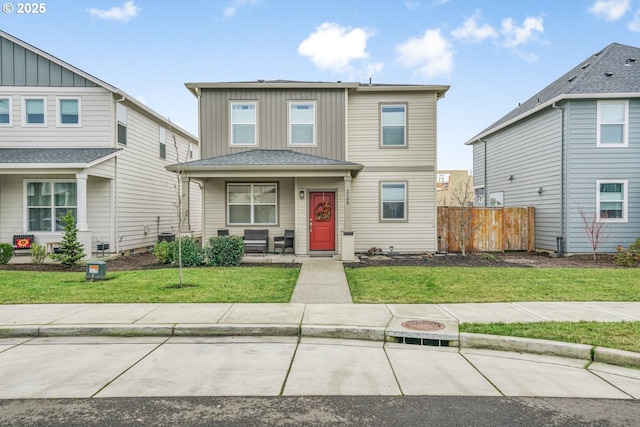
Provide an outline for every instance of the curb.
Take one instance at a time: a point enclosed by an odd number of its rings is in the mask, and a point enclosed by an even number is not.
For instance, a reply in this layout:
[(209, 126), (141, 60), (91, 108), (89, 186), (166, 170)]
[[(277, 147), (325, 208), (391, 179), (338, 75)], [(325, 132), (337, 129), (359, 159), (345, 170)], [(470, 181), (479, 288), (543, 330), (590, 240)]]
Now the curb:
[(546, 340), (484, 334), (460, 333), (459, 335), (460, 347), (471, 348), (481, 348), (485, 349), (509, 351), (565, 357), (590, 361), (592, 357), (593, 346), (589, 345), (568, 343)]

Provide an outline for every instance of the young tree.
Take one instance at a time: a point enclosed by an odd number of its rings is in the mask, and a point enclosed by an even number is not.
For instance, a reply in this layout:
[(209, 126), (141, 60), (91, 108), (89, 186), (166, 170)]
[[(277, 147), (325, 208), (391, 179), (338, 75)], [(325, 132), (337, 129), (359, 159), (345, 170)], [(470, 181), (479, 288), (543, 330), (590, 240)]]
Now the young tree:
[(445, 204), (451, 207), (448, 211), (449, 215), (448, 220), (448, 228), (454, 239), (460, 248), (462, 256), (466, 256), (466, 244), (473, 235), (477, 229), (481, 227), (481, 223), (474, 224), (473, 219), (473, 207), (474, 195), (473, 188), (471, 184), (472, 177), (468, 176), (466, 181), (462, 181), (457, 186), (450, 188), (450, 196), (447, 201), (445, 198)]
[(69, 266), (75, 266), (85, 255), (83, 251), (83, 245), (78, 241), (77, 234), (78, 230), (75, 226), (75, 220), (72, 211), (70, 210), (61, 219), (65, 226), (64, 235), (59, 248), (59, 252), (51, 255), (52, 259), (59, 261), (64, 265)]
[(609, 239), (609, 233), (607, 229), (607, 225), (604, 221), (605, 217), (598, 218), (595, 214), (591, 217), (586, 214), (581, 206), (579, 206), (578, 211), (583, 221), (583, 230), (589, 241), (593, 252), (593, 260), (596, 261), (597, 257), (597, 250)]

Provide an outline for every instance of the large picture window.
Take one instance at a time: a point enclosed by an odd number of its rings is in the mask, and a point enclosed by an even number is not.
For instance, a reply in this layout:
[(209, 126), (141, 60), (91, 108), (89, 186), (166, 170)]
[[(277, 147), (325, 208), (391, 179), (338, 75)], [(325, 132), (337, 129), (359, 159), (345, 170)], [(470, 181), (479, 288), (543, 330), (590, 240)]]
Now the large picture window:
[(381, 201), (380, 205), (381, 216), (381, 220), (386, 221), (403, 221), (407, 219), (407, 184), (403, 182), (390, 182), (381, 184)]
[(227, 222), (231, 225), (273, 225), (277, 224), (277, 184), (273, 183), (234, 183), (227, 185)]
[(291, 102), (289, 105), (289, 145), (315, 145), (315, 103), (311, 102)]
[(394, 104), (390, 105), (381, 105), (381, 146), (399, 147), (406, 146), (406, 105), (398, 104)]
[(623, 147), (628, 145), (628, 101), (624, 100), (618, 101), (598, 101), (597, 118), (598, 127), (597, 130), (597, 147)]
[(597, 210), (597, 220), (601, 220), (609, 222), (627, 222), (627, 217), (628, 184), (626, 180), (620, 181), (598, 180), (597, 183), (597, 192), (596, 196)]
[(72, 181), (30, 181), (26, 183), (26, 199), (27, 225), (28, 231), (42, 231), (46, 232), (59, 231), (64, 231), (64, 224), (61, 219), (70, 209), (75, 219), (77, 216), (77, 197), (76, 182)]
[(257, 145), (257, 131), (256, 118), (257, 102), (231, 102), (231, 145)]

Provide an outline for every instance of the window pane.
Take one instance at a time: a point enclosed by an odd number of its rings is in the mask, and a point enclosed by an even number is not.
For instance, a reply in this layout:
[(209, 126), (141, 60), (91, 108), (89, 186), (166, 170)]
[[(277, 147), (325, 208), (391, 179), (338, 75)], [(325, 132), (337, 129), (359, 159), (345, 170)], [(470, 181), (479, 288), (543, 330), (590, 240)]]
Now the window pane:
[(9, 99), (7, 98), (3, 98), (1, 99), (0, 100), (0, 124), (8, 124), (9, 122)]
[(601, 104), (601, 123), (624, 123), (625, 119), (625, 103), (617, 103), (615, 104)]
[(314, 123), (314, 104), (291, 104), (291, 112), (290, 119), (292, 124), (310, 124)]
[(65, 225), (62, 219), (62, 217), (66, 216), (69, 210), (70, 212), (71, 210), (74, 220), (74, 224), (76, 224), (77, 220), (77, 209), (63, 208), (57, 208), (55, 209), (56, 215), (56, 230), (54, 231), (64, 231), (65, 227)]
[(255, 104), (232, 104), (232, 123), (237, 124), (255, 124), (256, 120), (255, 119), (256, 116), (255, 111)]
[(255, 125), (233, 125), (233, 144), (255, 144)]
[(391, 125), (394, 126), (405, 126), (405, 106), (382, 106), (382, 125), (385, 126)]
[(26, 113), (26, 117), (27, 123), (32, 124), (44, 124), (44, 101), (41, 99), (29, 99), (25, 101)]
[(406, 188), (406, 185), (402, 183), (395, 183), (391, 184), (382, 184), (382, 219), (405, 219)]
[(27, 184), (27, 206), (51, 206), (51, 187), (49, 182), (31, 182)]
[(229, 223), (234, 224), (251, 224), (251, 205), (229, 205)]
[(623, 206), (622, 202), (606, 202), (600, 204), (600, 218), (617, 219), (622, 218)]
[(122, 144), (126, 144), (127, 142), (127, 130), (126, 126), (118, 122), (117, 127), (117, 142)]
[(60, 122), (64, 124), (79, 124), (78, 105), (78, 100), (60, 100)]
[(254, 224), (274, 224), (276, 221), (276, 207), (273, 205), (254, 205)]
[(55, 196), (54, 201), (55, 206), (68, 206), (73, 207), (77, 205), (76, 198), (76, 183), (70, 182), (65, 182), (61, 183), (54, 183), (54, 192)]
[(51, 208), (28, 208), (28, 227), (29, 231), (51, 231)]
[(602, 144), (620, 144), (624, 143), (624, 125), (601, 125), (601, 134), (600, 136)]
[(404, 131), (405, 131), (404, 127), (383, 127), (383, 145), (404, 145)]
[(405, 201), (405, 184), (398, 184), (383, 184), (383, 201)]
[(623, 183), (604, 183), (600, 185), (600, 191), (601, 195), (600, 196), (601, 200), (605, 201), (614, 200), (623, 200)]
[(251, 185), (229, 185), (229, 203), (251, 203)]
[(404, 202), (383, 202), (383, 219), (404, 219)]
[(314, 144), (314, 125), (301, 125), (291, 125), (291, 144)]
[(253, 197), (255, 203), (269, 203), (276, 204), (276, 187), (273, 185), (255, 185), (253, 191)]

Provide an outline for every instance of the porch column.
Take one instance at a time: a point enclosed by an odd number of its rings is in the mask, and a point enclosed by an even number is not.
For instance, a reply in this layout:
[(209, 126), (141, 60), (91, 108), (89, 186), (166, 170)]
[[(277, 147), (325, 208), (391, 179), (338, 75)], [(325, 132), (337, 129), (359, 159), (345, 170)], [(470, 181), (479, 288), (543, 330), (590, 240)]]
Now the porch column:
[(84, 173), (77, 173), (76, 178), (77, 216), (76, 227), (78, 230), (78, 240), (83, 246), (85, 255), (84, 260), (91, 258), (92, 248), (91, 233), (88, 228), (87, 217), (87, 184), (88, 174)]
[(350, 174), (347, 174), (344, 178), (344, 224), (342, 234), (342, 261), (351, 261), (355, 260), (355, 241), (354, 234), (352, 230), (351, 215), (351, 184), (352, 178)]

